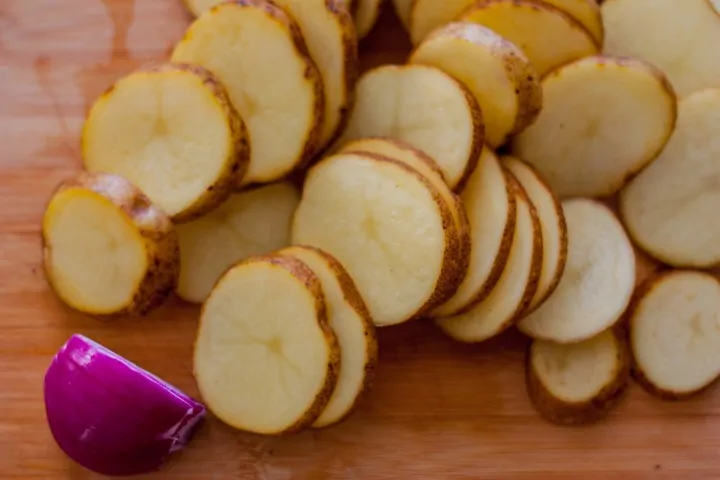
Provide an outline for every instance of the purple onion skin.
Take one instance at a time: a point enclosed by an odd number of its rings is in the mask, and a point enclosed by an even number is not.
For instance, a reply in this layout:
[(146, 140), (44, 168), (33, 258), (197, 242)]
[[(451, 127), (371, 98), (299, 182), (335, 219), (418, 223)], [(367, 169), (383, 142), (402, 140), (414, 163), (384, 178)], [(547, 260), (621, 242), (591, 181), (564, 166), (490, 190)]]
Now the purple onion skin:
[(207, 413), (205, 407), (177, 389), (93, 341), (81, 335), (73, 335), (56, 354), (45, 376), (44, 389), (46, 412), (51, 431), (60, 448), (72, 459), (86, 468), (104, 475), (123, 476), (150, 472), (159, 469), (170, 454), (183, 448), (189, 441)]

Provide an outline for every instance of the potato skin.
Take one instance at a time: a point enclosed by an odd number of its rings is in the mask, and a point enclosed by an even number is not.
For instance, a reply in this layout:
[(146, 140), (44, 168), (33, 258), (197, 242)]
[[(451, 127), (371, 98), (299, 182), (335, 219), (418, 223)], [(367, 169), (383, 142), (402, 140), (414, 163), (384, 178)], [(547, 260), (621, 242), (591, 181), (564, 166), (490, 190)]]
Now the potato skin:
[(615, 378), (594, 397), (583, 402), (569, 403), (556, 398), (545, 387), (532, 367), (531, 356), (532, 343), (528, 348), (526, 356), (526, 385), (529, 397), (531, 402), (540, 415), (550, 422), (560, 425), (569, 426), (585, 424), (595, 422), (606, 416), (622, 399), (629, 380), (631, 359), (628, 346), (624, 335), (621, 329), (615, 328), (613, 333), (618, 346), (618, 370)]
[[(92, 191), (109, 200), (126, 214), (131, 220), (144, 240), (148, 267), (145, 275), (139, 284), (131, 303), (121, 310), (103, 317), (112, 317), (126, 315), (141, 316), (160, 306), (175, 289), (179, 277), (180, 259), (178, 237), (170, 218), (150, 201), (139, 189), (122, 177), (110, 174), (84, 172), (62, 182), (53, 194), (53, 197), (67, 189), (80, 188)], [(47, 280), (55, 291), (49, 267), (52, 261), (52, 249), (43, 234), (42, 238), (44, 266)]]

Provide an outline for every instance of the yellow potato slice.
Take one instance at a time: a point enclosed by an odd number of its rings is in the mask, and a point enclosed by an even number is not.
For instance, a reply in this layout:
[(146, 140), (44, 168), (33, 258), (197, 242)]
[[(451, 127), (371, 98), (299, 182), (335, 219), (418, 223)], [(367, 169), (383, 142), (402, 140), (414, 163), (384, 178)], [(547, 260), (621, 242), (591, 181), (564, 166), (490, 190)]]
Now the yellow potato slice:
[(204, 301), (221, 275), (234, 264), (251, 256), (268, 254), (276, 250), (290, 245), (290, 233), (292, 217), (300, 200), (300, 193), (291, 183), (281, 182), (260, 187), (232, 195), (224, 204), (209, 214), (192, 222), (177, 226), (181, 257), (181, 271), (176, 293), (184, 300), (194, 303), (199, 303)]
[(382, 0), (353, 0), (358, 4), (354, 6), (354, 14), (355, 28), (359, 39), (366, 37), (373, 29), (379, 17)]
[(54, 193), (44, 214), (42, 228), (44, 267), (49, 284), (61, 299), (72, 308), (94, 315), (142, 315), (159, 306), (173, 290), (177, 281), (179, 266), (178, 238), (170, 219), (139, 190), (123, 178), (115, 175), (83, 173), (74, 178), (64, 181)]
[(237, 429), (267, 435), (292, 433), (311, 426), (325, 409), (336, 386), (340, 362), (340, 349), (336, 336), (328, 322), (326, 302), (320, 281), (307, 265), (293, 257), (274, 256), (249, 259), (231, 268), (221, 278), (203, 307), (194, 352), (194, 374), (204, 403), (220, 420)]
[(720, 147), (719, 135), (720, 121), (720, 89), (711, 89), (691, 94), (679, 103), (677, 126), (666, 147), (657, 159), (637, 176), (620, 194), (620, 213), (630, 235), (642, 248), (656, 258), (671, 265), (681, 267), (712, 268), (720, 265), (720, 226), (717, 221), (718, 209), (720, 205)]
[(602, 4), (602, 15), (606, 34), (604, 52), (611, 55), (631, 56), (647, 61), (666, 73), (679, 95), (684, 96), (696, 91), (719, 86), (720, 70), (717, 47), (720, 43), (720, 17), (708, 0), (684, 0), (680, 2), (673, 0), (608, 0)]
[(132, 73), (114, 84), (91, 106), (82, 134), (82, 149), (85, 168), (91, 172), (115, 173), (122, 176), (137, 186), (159, 207), (169, 214), (175, 222), (188, 221), (212, 210), (225, 200), (242, 179), (248, 163), (248, 142), (244, 124), (230, 103), (224, 89), (214, 75), (199, 66), (165, 64)]
[(562, 197), (579, 196), (588, 197), (613, 195), (637, 172), (653, 160), (666, 144), (674, 128), (677, 111), (674, 91), (661, 72), (649, 65), (634, 59), (596, 56), (582, 59), (559, 68), (543, 80), (543, 110), (535, 123), (515, 138), (512, 147), (513, 153), (538, 169), (558, 195)]
[(172, 55), (172, 61), (199, 64), (213, 72), (227, 89), (229, 97), (247, 125), (251, 144), (250, 164), (242, 184), (272, 182), (285, 176), (309, 160), (319, 148), (324, 118), (325, 102), (322, 78), (308, 51), (298, 25), (281, 7), (263, 0), (244, 0), (240, 2), (221, 3), (196, 19), (176, 47)]
[(537, 75), (522, 51), (493, 31), (475, 23), (458, 22), (449, 24), (437, 30), (418, 46), (409, 59), (409, 63), (429, 65), (438, 68), (463, 83), (475, 96), (482, 112), (485, 125), (485, 142), (493, 148), (504, 144), (509, 134), (521, 131), (535, 120), (542, 107), (542, 90)]

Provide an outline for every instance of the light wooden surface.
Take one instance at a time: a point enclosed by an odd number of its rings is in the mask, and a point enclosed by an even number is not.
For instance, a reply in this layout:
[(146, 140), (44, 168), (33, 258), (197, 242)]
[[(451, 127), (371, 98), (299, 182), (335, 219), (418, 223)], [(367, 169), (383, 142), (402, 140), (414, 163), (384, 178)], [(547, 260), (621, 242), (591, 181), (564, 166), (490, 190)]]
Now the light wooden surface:
[[(189, 448), (163, 471), (149, 478), (204, 479), (436, 479), (469, 478), (497, 479), (652, 478), (683, 479), (720, 478), (720, 395), (717, 391), (683, 403), (661, 403), (633, 385), (625, 401), (605, 422), (585, 428), (558, 428), (537, 417), (526, 398), (522, 363), (526, 342), (514, 331), (483, 346), (462, 346), (444, 338), (432, 325), (419, 322), (381, 332), (381, 358), (375, 387), (356, 414), (340, 426), (281, 439), (259, 438), (237, 433), (215, 421), (209, 421)], [(40, 263), (39, 223), (45, 202), (54, 185), (80, 167), (78, 140), (83, 113), (90, 102), (117, 77), (144, 63), (164, 58), (189, 21), (178, 0), (0, 0), (0, 337), (0, 478), (76, 479), (97, 478), (67, 460), (52, 441), (43, 413), (42, 378), (52, 355), (72, 332), (82, 332), (193, 394), (197, 393), (191, 374), (190, 353), (198, 311), (174, 301), (149, 318), (105, 323), (67, 310), (55, 298), (44, 281)], [(402, 59), (407, 52), (406, 39), (390, 15), (383, 16), (382, 26), (363, 44), (364, 66)]]

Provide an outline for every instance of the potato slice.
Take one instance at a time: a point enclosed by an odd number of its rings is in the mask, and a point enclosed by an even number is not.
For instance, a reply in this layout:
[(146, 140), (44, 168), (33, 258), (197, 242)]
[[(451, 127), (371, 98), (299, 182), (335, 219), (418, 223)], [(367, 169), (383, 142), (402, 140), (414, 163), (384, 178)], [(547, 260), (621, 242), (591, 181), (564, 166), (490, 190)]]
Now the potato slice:
[(563, 425), (577, 425), (597, 421), (605, 416), (617, 405), (628, 382), (630, 367), (630, 355), (623, 339), (610, 329), (580, 343), (563, 345), (541, 340), (534, 341), (529, 349), (526, 368), (527, 388), (530, 400), (538, 412), (549, 421)]
[(439, 165), (448, 183), (453, 189), (462, 185), (475, 168), (483, 144), (484, 130), (481, 112), (477, 102), (467, 88), (448, 75), (432, 67), (417, 65), (405, 66), (385, 66), (374, 69), (361, 76), (357, 85), (357, 99), (346, 129), (338, 143), (340, 145), (356, 139), (368, 137), (391, 137), (405, 141), (432, 157)]
[(172, 61), (199, 64), (213, 72), (225, 86), (232, 102), (246, 123), (252, 147), (248, 171), (243, 180), (243, 184), (272, 182), (285, 176), (309, 160), (319, 148), (324, 118), (325, 102), (322, 78), (308, 51), (298, 25), (281, 7), (263, 0), (244, 0), (240, 2), (221, 3), (195, 20), (172, 54)]
[(607, 54), (636, 57), (654, 65), (665, 73), (681, 97), (706, 88), (718, 87), (720, 76), (720, 63), (716, 46), (720, 44), (720, 20), (709, 0), (684, 0), (679, 3), (675, 0), (607, 0), (602, 6), (602, 15), (606, 33), (604, 50)]
[(720, 266), (720, 226), (717, 221), (717, 210), (720, 203), (720, 143), (718, 139), (720, 120), (720, 89), (710, 89), (690, 95), (679, 103), (677, 127), (666, 147), (657, 159), (635, 178), (620, 194), (620, 213), (630, 235), (642, 248), (658, 259), (674, 266), (709, 268)]
[(199, 66), (164, 64), (133, 73), (115, 83), (91, 106), (82, 134), (82, 149), (85, 168), (91, 172), (115, 173), (124, 177), (137, 186), (159, 207), (169, 214), (175, 222), (188, 221), (210, 211), (224, 201), (240, 182), (247, 167), (249, 148), (244, 124), (230, 103), (223, 87), (210, 72)]
[(413, 1), (414, 0), (392, 0), (393, 7), (398, 18), (405, 29), (409, 29), (410, 23), (410, 17)]
[(319, 277), (326, 300), (329, 323), (336, 335), (340, 349), (340, 368), (336, 387), (327, 406), (312, 426), (316, 427), (325, 427), (339, 422), (349, 415), (354, 407), (370, 387), (377, 359), (377, 341), (374, 324), (368, 310), (353, 281), (339, 262), (327, 253), (310, 247), (296, 246), (279, 251), (279, 255), (289, 255), (305, 263)]
[(560, 68), (543, 80), (544, 107), (536, 123), (516, 137), (512, 146), (512, 152), (538, 169), (558, 195), (562, 197), (575, 196), (609, 196), (618, 191), (629, 179), (658, 155), (668, 140), (674, 128), (677, 114), (674, 91), (661, 72), (649, 65), (634, 59), (606, 57), (588, 57)]
[(652, 278), (641, 287), (629, 313), (630, 343), (635, 365), (634, 374), (644, 388), (651, 393), (665, 399), (676, 399), (685, 398), (701, 392), (715, 382), (720, 375), (720, 283), (712, 275), (690, 271), (671, 271)]
[(253, 257), (229, 269), (220, 279), (203, 307), (194, 352), (194, 373), (202, 398), (208, 407), (220, 420), (237, 429), (259, 434), (271, 435), (292, 433), (311, 426), (325, 409), (336, 386), (340, 363), (340, 348), (336, 336), (328, 322), (326, 303), (320, 280), (306, 264), (292, 257), (282, 256)]
[(518, 317), (528, 308), (537, 288), (542, 264), (543, 247), (539, 220), (536, 212), (519, 183), (509, 172), (505, 171), (511, 181), (516, 200), (517, 212), (515, 231), (509, 256), (504, 269), (496, 285), (484, 300), (465, 313), (436, 320), (437, 325), (447, 334), (458, 341), (467, 342), (482, 342), (501, 333), (511, 326)]
[(519, 323), (518, 328), (529, 337), (561, 343), (575, 343), (584, 341), (613, 326), (621, 317), (629, 303), (634, 289), (636, 275), (634, 250), (622, 227), (610, 210), (600, 202), (584, 199), (567, 200), (562, 205), (569, 237), (567, 261), (564, 273), (556, 290), (543, 304)]
[(359, 39), (366, 37), (373, 29), (379, 17), (382, 3), (382, 0), (354, 0), (357, 4), (353, 6), (354, 10), (354, 14), (355, 28)]
[(142, 192), (122, 177), (114, 175), (81, 173), (77, 177), (64, 181), (54, 193), (46, 209), (42, 224), (42, 235), (45, 273), (49, 284), (61, 299), (72, 308), (94, 315), (142, 315), (159, 306), (173, 290), (177, 281), (179, 268), (179, 256), (177, 235), (169, 218), (162, 210), (152, 204)]
[(327, 252), (339, 260), (350, 274), (367, 304), (376, 325), (381, 326), (397, 324), (417, 317), (447, 299), (457, 287), (462, 277), (459, 238), (452, 219), (452, 213), (437, 191), (425, 177), (405, 164), (388, 158), (370, 154), (343, 153), (325, 159), (310, 170), (306, 179), (301, 202), (295, 215), (292, 237), (294, 244), (314, 246)]
[(485, 142), (493, 148), (504, 144), (509, 134), (521, 131), (535, 120), (542, 107), (542, 90), (536, 73), (523, 53), (514, 45), (491, 30), (475, 23), (458, 22), (449, 24), (437, 30), (418, 46), (410, 58), (409, 63), (429, 65), (438, 68), (461, 82), (473, 93), (482, 111), (485, 125)]
[(300, 199), (300, 193), (291, 183), (281, 182), (260, 187), (233, 195), (220, 207), (206, 216), (192, 222), (177, 226), (180, 246), (181, 260), (180, 276), (176, 292), (180, 297), (189, 302), (200, 303), (204, 301), (221, 275), (232, 265), (251, 256), (268, 254), (276, 250), (290, 245), (290, 233), (292, 218)]
[(559, 283), (565, 268), (567, 256), (567, 228), (563, 211), (559, 200), (538, 172), (527, 164), (513, 157), (507, 156), (502, 158), (503, 166), (509, 170), (522, 185), (530, 200), (535, 207), (540, 221), (543, 244), (543, 262), (538, 287), (528, 310), (533, 310), (545, 301), (554, 291)]

